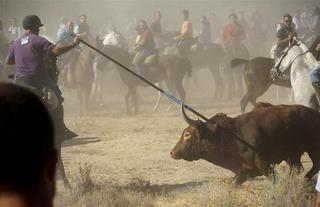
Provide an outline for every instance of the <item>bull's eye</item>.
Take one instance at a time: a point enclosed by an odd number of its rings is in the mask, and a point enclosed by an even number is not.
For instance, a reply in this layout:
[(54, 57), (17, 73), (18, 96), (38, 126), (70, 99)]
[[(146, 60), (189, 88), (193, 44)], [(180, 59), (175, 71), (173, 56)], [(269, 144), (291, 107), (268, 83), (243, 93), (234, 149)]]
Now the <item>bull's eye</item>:
[(189, 132), (185, 132), (183, 136), (183, 139), (186, 140), (190, 139), (191, 137), (191, 133)]

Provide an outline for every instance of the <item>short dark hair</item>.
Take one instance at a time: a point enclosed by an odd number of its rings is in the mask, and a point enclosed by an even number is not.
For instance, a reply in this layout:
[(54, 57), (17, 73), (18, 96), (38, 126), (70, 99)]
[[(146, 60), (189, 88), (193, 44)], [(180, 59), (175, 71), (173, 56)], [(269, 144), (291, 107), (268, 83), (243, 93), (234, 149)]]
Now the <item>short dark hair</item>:
[(82, 17), (87, 18), (87, 15), (86, 14), (82, 14), (78, 17), (81, 18)]
[(23, 87), (11, 84), (4, 83), (0, 83), (0, 140), (0, 162), (1, 166), (0, 175), (0, 191), (15, 192), (23, 192), (37, 186), (41, 180), (47, 162), (52, 159), (56, 151), (54, 144), (54, 138), (53, 123), (46, 108), (40, 99), (35, 95)]
[(292, 19), (292, 16), (288, 13), (287, 13), (283, 15), (283, 19), (288, 18)]
[(231, 13), (229, 16), (229, 18), (234, 17), (237, 19), (238, 19), (238, 15), (235, 13)]
[(181, 12), (185, 15), (189, 16), (189, 11), (188, 10), (184, 10)]

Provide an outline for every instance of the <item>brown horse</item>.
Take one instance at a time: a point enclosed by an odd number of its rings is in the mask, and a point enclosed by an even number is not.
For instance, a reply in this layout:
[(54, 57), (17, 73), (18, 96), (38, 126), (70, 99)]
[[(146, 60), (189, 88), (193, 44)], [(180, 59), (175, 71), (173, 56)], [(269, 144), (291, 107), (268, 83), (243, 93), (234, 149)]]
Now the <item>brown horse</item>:
[[(245, 65), (244, 73), (244, 77), (247, 88), (247, 90), (240, 103), (241, 107), (241, 112), (245, 112), (245, 108), (250, 101), (255, 107), (257, 105), (256, 101), (258, 97), (265, 93), (272, 84), (281, 86), (291, 88), (291, 84), (286, 82), (277, 81), (273, 81), (270, 75), (270, 72), (273, 67), (275, 63), (274, 59), (262, 57), (257, 57), (250, 60), (240, 59), (233, 59), (231, 62), (231, 67), (237, 67), (235, 66)], [(317, 53), (315, 49), (320, 42), (320, 35), (314, 42), (310, 48), (310, 52), (317, 58)]]
[[(225, 51), (219, 44), (211, 43), (205, 44), (203, 45), (198, 43), (196, 39), (194, 43), (195, 44), (191, 47), (191, 51), (186, 55), (190, 61), (192, 65), (193, 69), (196, 69), (204, 68), (208, 69), (212, 76), (213, 80), (213, 100), (220, 100), (223, 95), (224, 84), (223, 77), (220, 71), (221, 68), (223, 68), (226, 61), (227, 56)], [(166, 34), (165, 38), (163, 38), (163, 42), (165, 42), (166, 47), (162, 49), (164, 54), (178, 54), (178, 43), (173, 39), (179, 33), (175, 32), (170, 33)], [(195, 73), (192, 74), (195, 76)], [(195, 70), (192, 72), (196, 72)]]
[(77, 90), (77, 94), (79, 102), (80, 112), (81, 115), (84, 114), (88, 115), (89, 111), (89, 99), (92, 87), (94, 80), (94, 76), (93, 65), (95, 57), (95, 52), (91, 49), (86, 47), (81, 52), (75, 65), (75, 83)]
[[(150, 81), (154, 83), (158, 83), (164, 81), (168, 87), (170, 92), (173, 93), (176, 91), (181, 99), (184, 100), (186, 95), (185, 91), (183, 87), (183, 79), (187, 72), (190, 76), (191, 70), (191, 65), (190, 61), (186, 58), (179, 57), (175, 55), (160, 55), (158, 58), (158, 63), (155, 67), (158, 69), (154, 70), (150, 68), (148, 76), (144, 78), (146, 78)], [(126, 86), (128, 90), (125, 96), (126, 110), (127, 114), (131, 115), (139, 112), (137, 97), (137, 87), (142, 86), (149, 86), (128, 72), (118, 67), (119, 74), (121, 79)], [(132, 61), (133, 57), (125, 50), (121, 48), (116, 46), (107, 45), (103, 47), (103, 52), (109, 55), (114, 59), (121, 63), (128, 68), (132, 68)], [(97, 65), (108, 65), (106, 64), (101, 64), (101, 63)], [(105, 59), (102, 61), (110, 61)]]

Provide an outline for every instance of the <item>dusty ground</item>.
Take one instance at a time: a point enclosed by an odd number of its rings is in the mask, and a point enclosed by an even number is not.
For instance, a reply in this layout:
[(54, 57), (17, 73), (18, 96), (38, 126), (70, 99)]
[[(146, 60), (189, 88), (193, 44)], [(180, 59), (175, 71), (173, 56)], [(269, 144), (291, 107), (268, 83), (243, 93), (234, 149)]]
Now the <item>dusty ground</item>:
[[(215, 184), (217, 188), (222, 185), (231, 185), (233, 174), (228, 171), (202, 160), (193, 162), (181, 161), (174, 160), (170, 157), (169, 152), (179, 139), (182, 131), (187, 125), (180, 116), (179, 107), (175, 106), (171, 111), (167, 112), (168, 101), (164, 99), (158, 112), (152, 112), (152, 107), (155, 100), (155, 93), (149, 91), (147, 96), (142, 97), (144, 102), (141, 107), (141, 114), (130, 117), (124, 113), (124, 104), (121, 95), (116, 95), (112, 98), (108, 99), (104, 108), (94, 111), (88, 116), (79, 116), (77, 112), (77, 108), (73, 93), (66, 93), (66, 122), (69, 128), (78, 133), (79, 137), (65, 143), (63, 149), (63, 158), (68, 176), (72, 177), (77, 170), (79, 166), (86, 163), (93, 166), (92, 176), (101, 182), (112, 183), (116, 183), (125, 185), (138, 178), (144, 181), (149, 182), (153, 185), (161, 186), (171, 191), (188, 189), (199, 186), (210, 181)], [(196, 109), (208, 117), (220, 112), (226, 113), (230, 116), (235, 116), (239, 114), (239, 108), (238, 101), (217, 104), (203, 97), (209, 93), (204, 92), (204, 95), (194, 94), (189, 102)], [(259, 178), (245, 184), (245, 191), (252, 191), (260, 189), (258, 184), (266, 178)], [(179, 206), (177, 203), (165, 201), (161, 200), (159, 206)], [(252, 199), (249, 203), (254, 202), (255, 198), (247, 196), (242, 199)], [(307, 168), (310, 163), (305, 163)], [(259, 100), (267, 100), (263, 98)]]

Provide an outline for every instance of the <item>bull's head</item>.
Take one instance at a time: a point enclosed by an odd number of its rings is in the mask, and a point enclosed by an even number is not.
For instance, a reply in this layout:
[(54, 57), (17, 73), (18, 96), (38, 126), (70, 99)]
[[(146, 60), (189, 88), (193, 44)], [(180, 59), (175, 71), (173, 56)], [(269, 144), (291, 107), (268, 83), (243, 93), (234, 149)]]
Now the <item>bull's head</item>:
[(172, 149), (170, 153), (172, 158), (177, 159), (182, 159), (190, 161), (196, 160), (204, 158), (204, 154), (208, 151), (208, 147), (212, 149), (213, 148), (218, 147), (220, 138), (219, 133), (220, 129), (218, 124), (214, 123), (205, 123), (199, 120), (194, 120), (188, 117), (185, 112), (183, 104), (181, 110), (182, 115), (184, 119), (189, 125), (183, 132), (180, 139), (173, 149)]

